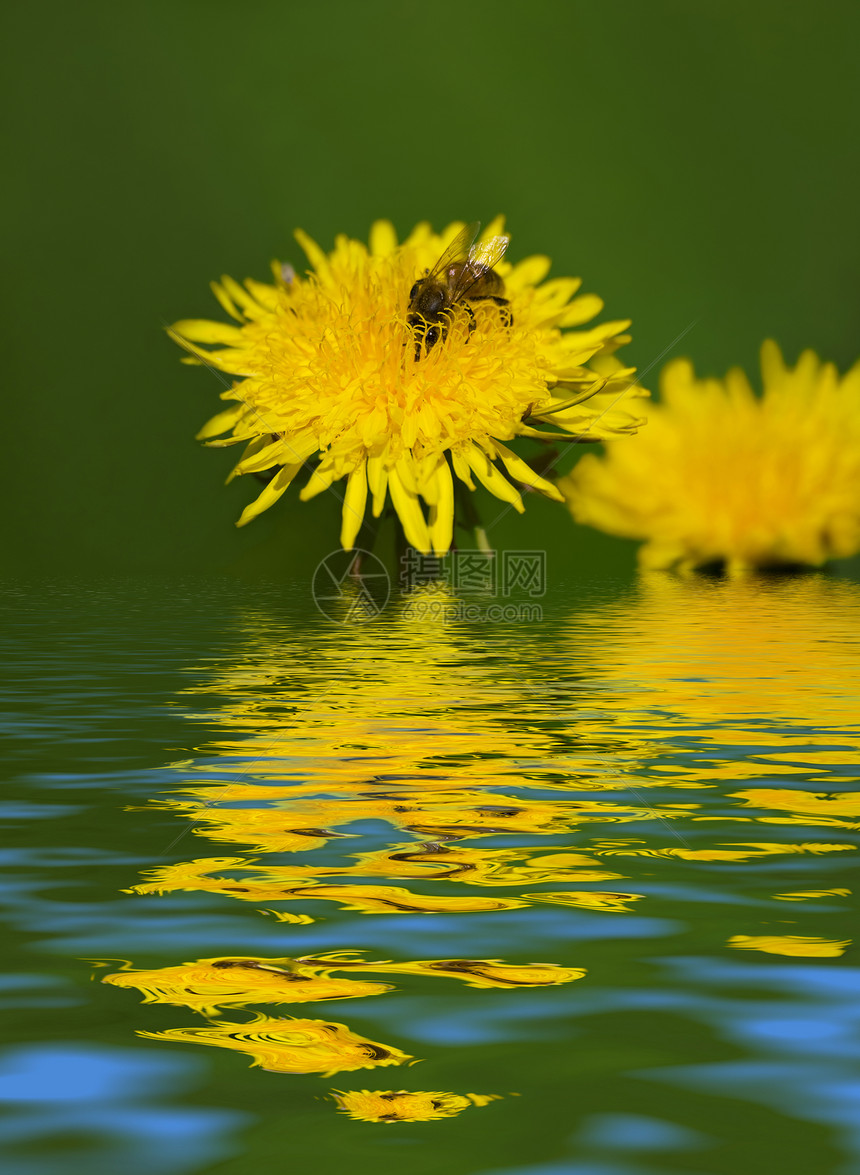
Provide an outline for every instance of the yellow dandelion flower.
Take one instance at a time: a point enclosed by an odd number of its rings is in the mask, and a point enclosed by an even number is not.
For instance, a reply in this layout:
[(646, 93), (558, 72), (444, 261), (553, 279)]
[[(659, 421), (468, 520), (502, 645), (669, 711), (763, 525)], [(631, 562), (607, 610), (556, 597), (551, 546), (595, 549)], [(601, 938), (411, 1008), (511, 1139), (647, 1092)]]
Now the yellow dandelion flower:
[(775, 342), (765, 341), (761, 351), (763, 396), (756, 396), (743, 372), (733, 368), (723, 380), (696, 378), (690, 361), (677, 359), (666, 366), (661, 376), (661, 402), (649, 415), (648, 427), (636, 442), (614, 441), (603, 460), (588, 455), (560, 485), (576, 520), (617, 535), (645, 540), (639, 561), (648, 567), (689, 569), (713, 563), (725, 564), (731, 574), (759, 567), (799, 564), (818, 566), (830, 558), (847, 557), (860, 550), (860, 363), (841, 378), (833, 364), (822, 363), (812, 351), (805, 351), (794, 368), (787, 367)]
[[(629, 401), (646, 394), (611, 354), (627, 337), (625, 320), (583, 328), (603, 307), (596, 295), (576, 295), (579, 279), (545, 280), (550, 260), (537, 255), (513, 265), (502, 259), (507, 240), (497, 219), (469, 251), (469, 227), (453, 223), (440, 236), (421, 223), (401, 245), (388, 221), (373, 225), (369, 246), (341, 235), (329, 255), (301, 231), (295, 234), (311, 265), (306, 275), (276, 265), (274, 284), (223, 278), (212, 290), (235, 324), (198, 320), (177, 321), (171, 332), (190, 354), (186, 359), (238, 377), (222, 397), (229, 405), (205, 425), (198, 437), (215, 446), (245, 443), (244, 453), (230, 476), (253, 473), (272, 477), (237, 522), (241, 527), (273, 504), (307, 464), (313, 472), (299, 495), (304, 501), (343, 481), (342, 545), (352, 550), (369, 505), (378, 518), (389, 496), (408, 540), (418, 551), (444, 553), (452, 543), (456, 493), (483, 484), (495, 497), (521, 511), (524, 487), (561, 502), (560, 492), (505, 444), (518, 436), (594, 440), (634, 431), (640, 422)], [(446, 305), (438, 312), (414, 297), (415, 282), (428, 272), (442, 286)], [(452, 275), (466, 271), (483, 275), (455, 298)], [(441, 255), (459, 239), (462, 257), (437, 270)], [(549, 421), (557, 430), (540, 430)]]

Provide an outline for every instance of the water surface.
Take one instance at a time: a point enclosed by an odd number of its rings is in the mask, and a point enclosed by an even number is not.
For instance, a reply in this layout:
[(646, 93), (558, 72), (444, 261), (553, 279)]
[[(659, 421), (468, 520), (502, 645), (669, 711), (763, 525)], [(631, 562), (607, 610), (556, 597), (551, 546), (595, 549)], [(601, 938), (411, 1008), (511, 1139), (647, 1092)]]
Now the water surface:
[(858, 1171), (856, 900), (860, 587), (846, 580), (816, 575), (743, 583), (663, 577), (556, 587), (542, 603), (543, 621), (486, 623), (459, 619), (450, 596), (396, 598), (373, 624), (335, 624), (318, 614), (305, 590), (217, 581), (6, 584), (6, 760), (4, 869), (8, 968), (0, 992), (7, 1019), (0, 1088), (11, 1110), (2, 1128), (9, 1170), (21, 1175), (243, 1173), (295, 1164), (324, 1175), (404, 1164), (420, 1175), (654, 1175), (677, 1172)]

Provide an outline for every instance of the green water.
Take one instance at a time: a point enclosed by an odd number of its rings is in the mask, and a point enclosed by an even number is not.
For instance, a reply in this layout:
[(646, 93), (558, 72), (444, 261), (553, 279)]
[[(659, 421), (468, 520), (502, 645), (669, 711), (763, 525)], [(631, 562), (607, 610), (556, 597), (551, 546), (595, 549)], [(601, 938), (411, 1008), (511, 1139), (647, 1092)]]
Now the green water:
[[(394, 599), (372, 624), (336, 624), (317, 613), (306, 589), (219, 582), (6, 583), (5, 712), (5, 1043), (0, 1088), (11, 1108), (1, 1129), (13, 1175), (155, 1175), (300, 1169), (325, 1175), (399, 1168), (429, 1175), (661, 1175), (667, 1173), (853, 1172), (858, 1169), (856, 899), (859, 585), (849, 581), (815, 575), (747, 583), (663, 578), (556, 585), (540, 602), (543, 619), (459, 620), (454, 597)], [(237, 1002), (204, 1013), (158, 985), (151, 973), (217, 959)], [(424, 1121), (362, 1121), (350, 1116), (348, 1093), (430, 1093), (451, 1115)], [(326, 1026), (325, 1065), (313, 1047), (284, 1048), (294, 1018)], [(281, 1003), (286, 972), (304, 966), (313, 998)], [(373, 985), (353, 998), (324, 999), (333, 980)]]

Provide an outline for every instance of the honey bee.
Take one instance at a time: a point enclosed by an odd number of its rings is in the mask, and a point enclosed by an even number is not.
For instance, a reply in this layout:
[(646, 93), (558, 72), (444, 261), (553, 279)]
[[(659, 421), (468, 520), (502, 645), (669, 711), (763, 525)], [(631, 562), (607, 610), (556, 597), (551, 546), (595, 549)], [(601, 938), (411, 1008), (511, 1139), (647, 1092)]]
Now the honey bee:
[(428, 353), (435, 344), (446, 335), (451, 323), (455, 307), (459, 305), (467, 313), (469, 335), (475, 329), (475, 315), (469, 303), (479, 301), (492, 302), (498, 306), (505, 326), (511, 326), (513, 321), (502, 278), (493, 269), (503, 256), (511, 238), (506, 235), (499, 235), (475, 244), (480, 222), (472, 222), (464, 227), (433, 268), (415, 282), (410, 290), (407, 322), (415, 334), (415, 360)]

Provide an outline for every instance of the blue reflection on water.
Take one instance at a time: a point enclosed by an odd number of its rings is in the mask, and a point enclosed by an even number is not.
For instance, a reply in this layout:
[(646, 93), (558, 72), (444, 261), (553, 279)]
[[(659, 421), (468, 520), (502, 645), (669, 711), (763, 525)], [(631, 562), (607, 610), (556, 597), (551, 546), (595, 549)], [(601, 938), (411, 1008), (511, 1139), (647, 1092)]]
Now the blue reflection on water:
[(590, 1116), (584, 1123), (577, 1140), (581, 1146), (622, 1150), (658, 1151), (692, 1149), (708, 1145), (711, 1141), (694, 1131), (666, 1121), (640, 1115), (624, 1114), (599, 1114)]
[[(203, 1066), (181, 1055), (148, 1056), (140, 1050), (94, 1048), (90, 1045), (69, 1043), (59, 1046), (37, 1045), (8, 1052), (0, 1061), (0, 1100), (18, 1107), (17, 1117), (0, 1124), (0, 1137), (13, 1148), (5, 1170), (20, 1175), (55, 1175), (59, 1169), (72, 1175), (150, 1175), (154, 1170), (174, 1175), (226, 1156), (231, 1151), (227, 1136), (249, 1119), (246, 1115), (214, 1109), (182, 1108), (165, 1104), (198, 1083)], [(25, 1153), (29, 1143), (49, 1147), (53, 1139), (62, 1150), (39, 1158)]]
[(681, 1087), (697, 1089), (719, 1095), (751, 1100), (788, 1114), (838, 1127), (846, 1150), (860, 1150), (860, 1081), (857, 1077), (857, 1066), (783, 1060), (777, 1062), (749, 1059), (744, 1061), (673, 1067), (656, 1071), (641, 1071), (637, 1077)]

